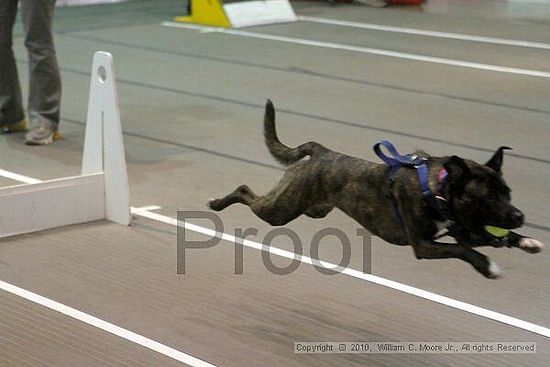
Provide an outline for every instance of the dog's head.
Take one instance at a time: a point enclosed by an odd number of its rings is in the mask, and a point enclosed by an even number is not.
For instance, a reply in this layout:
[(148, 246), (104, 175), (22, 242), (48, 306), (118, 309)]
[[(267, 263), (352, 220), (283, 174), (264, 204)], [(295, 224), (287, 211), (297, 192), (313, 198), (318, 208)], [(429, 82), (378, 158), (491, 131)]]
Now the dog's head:
[(467, 161), (455, 156), (450, 157), (444, 165), (448, 175), (446, 183), (452, 210), (456, 220), (469, 230), (482, 234), (484, 225), (490, 225), (507, 229), (519, 228), (524, 223), (524, 216), (522, 212), (511, 204), (511, 191), (503, 179), (501, 169), (503, 161), (503, 150), (512, 148), (500, 147), (489, 161), (484, 165), (471, 161)]

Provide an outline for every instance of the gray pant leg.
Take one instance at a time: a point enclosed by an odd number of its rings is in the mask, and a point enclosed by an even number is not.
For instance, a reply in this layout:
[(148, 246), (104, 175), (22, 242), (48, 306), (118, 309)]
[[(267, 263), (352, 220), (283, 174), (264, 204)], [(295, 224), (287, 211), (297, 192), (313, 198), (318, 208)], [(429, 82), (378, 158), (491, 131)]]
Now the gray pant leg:
[(15, 22), (17, 10), (17, 0), (0, 0), (0, 126), (18, 122), (24, 118), (24, 112), (22, 104), (22, 97), (12, 45), (12, 30)]
[(61, 81), (53, 42), (52, 27), (52, 20), (55, 7), (55, 0), (20, 0), (23, 25), (26, 34), (25, 43), (29, 57), (29, 75), (30, 79), (29, 90), (28, 113), (32, 126), (38, 126), (47, 121), (52, 122), (57, 125), (60, 118), (61, 86)]

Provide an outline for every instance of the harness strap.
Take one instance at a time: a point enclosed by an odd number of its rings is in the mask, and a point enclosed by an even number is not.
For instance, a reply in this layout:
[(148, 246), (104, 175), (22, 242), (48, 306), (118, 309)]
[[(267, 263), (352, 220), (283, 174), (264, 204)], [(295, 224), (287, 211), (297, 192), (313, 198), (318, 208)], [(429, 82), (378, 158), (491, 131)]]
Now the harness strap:
[[(429, 168), (427, 163), (427, 159), (410, 154), (406, 155), (401, 155), (390, 141), (383, 140), (373, 146), (374, 151), (380, 159), (390, 167), (388, 175), (388, 179), (390, 186), (390, 193), (392, 201), (392, 208), (403, 228), (404, 226), (404, 221), (399, 213), (397, 203), (391, 192), (391, 188), (395, 181), (395, 176), (398, 170), (403, 166), (416, 169), (423, 199), (427, 204), (430, 209), (433, 219), (439, 221), (446, 221), (449, 217), (449, 213), (443, 197), (434, 195), (429, 186)], [(456, 223), (448, 228), (446, 233), (434, 239), (437, 239), (446, 235), (455, 237), (462, 227)], [(442, 185), (447, 175), (446, 169), (442, 169), (438, 174), (438, 179), (439, 185)], [(381, 147), (384, 147), (391, 154), (391, 158), (383, 153)]]
[[(391, 142), (383, 140), (373, 146), (374, 151), (381, 160), (385, 162), (388, 166), (392, 167), (411, 166), (416, 166), (422, 163), (422, 162), (426, 160), (415, 155), (403, 155), (399, 154), (397, 150)], [(385, 147), (392, 156), (392, 158), (384, 154), (381, 149), (381, 146)]]

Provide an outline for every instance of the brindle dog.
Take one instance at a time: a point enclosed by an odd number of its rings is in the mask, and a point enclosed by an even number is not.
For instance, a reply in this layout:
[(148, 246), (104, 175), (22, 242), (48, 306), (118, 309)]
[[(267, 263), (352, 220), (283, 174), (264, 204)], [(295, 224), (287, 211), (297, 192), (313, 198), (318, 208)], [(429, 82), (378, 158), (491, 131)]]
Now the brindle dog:
[[(211, 209), (219, 211), (235, 203), (248, 205), (257, 216), (274, 226), (282, 226), (303, 214), (313, 218), (324, 218), (333, 208), (337, 207), (375, 235), (391, 243), (399, 245), (411, 245), (418, 259), (458, 258), (469, 263), (484, 276), (495, 279), (499, 274), (499, 267), (486, 256), (473, 249), (478, 246), (509, 247), (518, 247), (530, 253), (540, 252), (544, 246), (541, 242), (510, 231), (507, 236), (498, 238), (490, 234), (484, 228), (485, 224), (513, 230), (523, 225), (524, 214), (511, 204), (510, 191), (502, 177), (503, 147), (499, 148), (491, 159), (484, 165), (455, 156), (447, 157), (433, 157), (425, 155), (429, 168), (429, 187), (446, 201), (449, 221), (445, 223), (434, 220), (430, 206), (423, 200), (416, 170), (404, 167), (398, 171), (392, 184), (388, 179), (389, 167), (333, 151), (315, 142), (309, 142), (294, 148), (289, 148), (279, 141), (275, 128), (275, 112), (272, 102), (267, 100), (264, 122), (264, 133), (266, 145), (273, 156), (288, 168), (279, 183), (266, 195), (258, 196), (246, 185), (239, 186), (235, 191), (220, 199), (211, 199), (208, 204)], [(439, 230), (452, 223), (460, 223), (460, 230), (455, 234), (456, 244), (437, 243), (434, 237)], [(438, 193), (438, 174), (443, 169), (447, 170), (447, 179)]]

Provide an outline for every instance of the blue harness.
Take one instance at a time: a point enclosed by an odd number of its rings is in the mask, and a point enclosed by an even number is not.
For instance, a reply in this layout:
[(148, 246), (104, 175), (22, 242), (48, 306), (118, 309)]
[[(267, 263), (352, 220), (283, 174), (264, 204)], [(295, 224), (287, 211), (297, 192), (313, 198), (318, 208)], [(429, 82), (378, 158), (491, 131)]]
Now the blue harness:
[[(412, 168), (416, 169), (423, 198), (429, 208), (433, 219), (437, 221), (444, 221), (449, 220), (449, 212), (446, 203), (446, 199), (433, 193), (429, 186), (429, 168), (427, 159), (413, 154), (401, 155), (389, 141), (384, 140), (374, 145), (373, 149), (377, 156), (385, 163), (389, 166), (390, 170), (388, 175), (388, 179), (390, 186), (390, 193), (395, 180), (396, 173), (402, 167)], [(446, 233), (434, 237), (437, 239), (447, 235), (455, 237), (461, 227), (459, 224), (453, 224), (448, 228)], [(393, 210), (404, 229), (404, 222), (398, 210), (397, 203), (392, 193), (391, 195)], [(446, 181), (447, 173), (443, 168), (438, 176), (439, 184), (442, 186)], [(381, 147), (385, 147), (392, 157), (386, 155), (382, 152)]]

